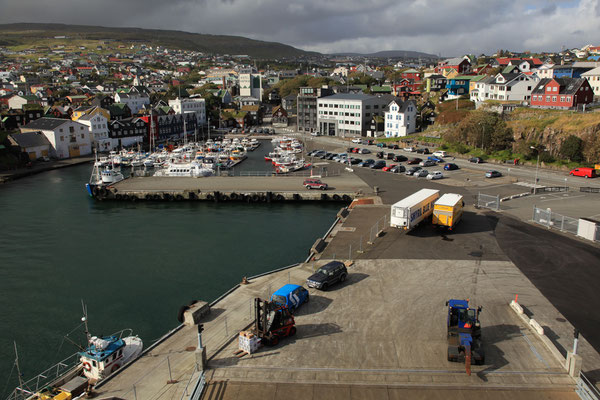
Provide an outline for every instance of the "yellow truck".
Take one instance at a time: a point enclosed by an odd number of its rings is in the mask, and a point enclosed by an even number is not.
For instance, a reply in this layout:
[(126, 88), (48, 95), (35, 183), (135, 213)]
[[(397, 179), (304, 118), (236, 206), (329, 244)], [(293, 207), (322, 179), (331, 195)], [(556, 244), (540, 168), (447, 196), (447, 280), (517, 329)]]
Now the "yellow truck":
[(463, 195), (448, 193), (441, 196), (434, 204), (432, 223), (435, 225), (446, 227), (451, 231), (458, 222), (459, 222), (462, 216), (464, 204)]

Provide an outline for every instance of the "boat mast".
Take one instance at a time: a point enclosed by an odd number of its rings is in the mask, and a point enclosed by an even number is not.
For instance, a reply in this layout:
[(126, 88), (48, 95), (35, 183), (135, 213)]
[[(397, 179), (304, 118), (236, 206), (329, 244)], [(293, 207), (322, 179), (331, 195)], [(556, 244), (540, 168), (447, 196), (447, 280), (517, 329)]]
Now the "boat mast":
[(87, 311), (87, 307), (84, 303), (82, 299), (81, 301), (83, 312), (83, 316), (81, 319), (85, 326), (85, 330), (86, 338), (88, 343), (90, 342), (91, 336), (89, 332), (88, 325)]
[(17, 348), (16, 341), (13, 341), (14, 345), (15, 357), (15, 366), (17, 370), (17, 374), (19, 383), (19, 387), (20, 389), (24, 389), (24, 383), (22, 379), (22, 375), (20, 370), (18, 353)]
[(149, 140), (150, 152), (153, 152), (153, 144), (154, 128), (153, 111), (151, 107), (150, 112), (150, 136)]

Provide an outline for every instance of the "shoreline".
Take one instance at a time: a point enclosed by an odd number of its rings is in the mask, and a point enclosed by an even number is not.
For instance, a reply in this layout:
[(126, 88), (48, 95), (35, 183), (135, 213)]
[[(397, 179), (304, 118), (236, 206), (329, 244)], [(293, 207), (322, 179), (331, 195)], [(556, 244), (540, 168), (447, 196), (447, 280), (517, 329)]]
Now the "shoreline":
[(6, 183), (26, 177), (53, 170), (65, 168), (79, 165), (89, 163), (94, 160), (93, 156), (81, 156), (83, 157), (71, 158), (62, 160), (52, 161), (43, 164), (39, 163), (29, 168), (19, 168), (12, 171), (4, 171), (0, 172), (0, 184)]

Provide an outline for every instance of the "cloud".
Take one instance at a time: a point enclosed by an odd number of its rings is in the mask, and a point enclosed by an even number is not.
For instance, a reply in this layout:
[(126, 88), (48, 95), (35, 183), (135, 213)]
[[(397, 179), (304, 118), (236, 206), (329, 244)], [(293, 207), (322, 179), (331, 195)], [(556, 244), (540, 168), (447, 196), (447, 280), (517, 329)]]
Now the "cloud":
[[(42, 0), (0, 0), (0, 23), (23, 22), (54, 22), (110, 26), (183, 30), (192, 32), (243, 36), (261, 40), (281, 42), (304, 49), (325, 52), (398, 50), (415, 50), (450, 56), (468, 53), (492, 53), (500, 48), (513, 50), (554, 51), (563, 47), (576, 47), (595, 42), (600, 35), (600, 27), (596, 20), (600, 13), (600, 0), (551, 1), (545, 0), (482, 0), (475, 2), (468, 0), (328, 0), (290, 0), (286, 2), (275, 0), (122, 0), (52, 0), (52, 7)], [(575, 31), (573, 21), (577, 22)]]

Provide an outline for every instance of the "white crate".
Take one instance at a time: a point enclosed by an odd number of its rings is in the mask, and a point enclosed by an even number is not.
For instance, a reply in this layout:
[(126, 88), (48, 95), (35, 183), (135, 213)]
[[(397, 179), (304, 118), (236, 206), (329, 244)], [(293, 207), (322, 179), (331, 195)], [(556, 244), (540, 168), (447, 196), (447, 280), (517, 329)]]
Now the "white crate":
[(245, 332), (241, 332), (239, 336), (238, 343), (238, 349), (244, 351), (250, 354), (256, 352), (260, 345), (260, 339), (255, 336), (249, 338)]

